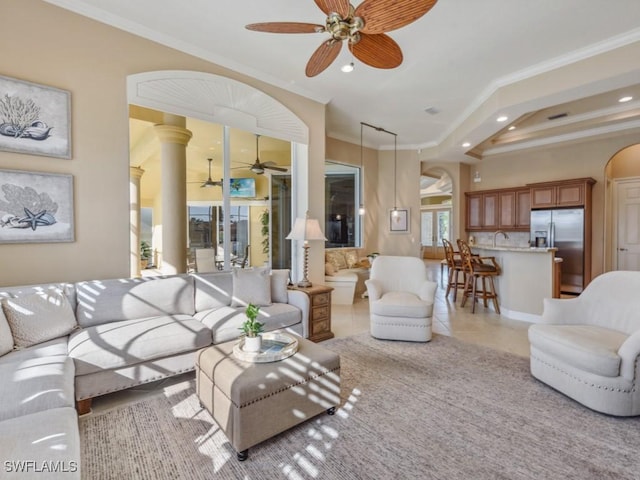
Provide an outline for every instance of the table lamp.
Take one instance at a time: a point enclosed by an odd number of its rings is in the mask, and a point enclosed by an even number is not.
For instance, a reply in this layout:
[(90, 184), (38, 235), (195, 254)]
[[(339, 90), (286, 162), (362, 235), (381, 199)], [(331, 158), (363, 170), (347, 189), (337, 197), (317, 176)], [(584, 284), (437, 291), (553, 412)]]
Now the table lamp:
[(305, 218), (296, 218), (293, 228), (286, 239), (291, 240), (299, 240), (303, 241), (304, 257), (303, 279), (296, 285), (303, 288), (312, 286), (312, 283), (308, 279), (308, 257), (309, 241), (314, 240), (319, 240), (326, 241), (326, 238), (322, 232), (317, 219), (309, 218), (307, 211)]

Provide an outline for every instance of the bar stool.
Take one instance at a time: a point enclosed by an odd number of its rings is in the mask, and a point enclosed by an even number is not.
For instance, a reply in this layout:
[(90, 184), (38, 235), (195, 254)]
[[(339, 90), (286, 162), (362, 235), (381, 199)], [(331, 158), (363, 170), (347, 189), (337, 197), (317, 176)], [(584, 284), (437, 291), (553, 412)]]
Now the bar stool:
[[(466, 279), (463, 269), (462, 260), (458, 252), (454, 251), (453, 245), (447, 240), (443, 238), (442, 241), (445, 253), (445, 259), (448, 270), (448, 281), (445, 296), (448, 296), (452, 288), (453, 290), (453, 300), (455, 303), (457, 296), (457, 290), (460, 288), (464, 288)], [(459, 273), (463, 273), (462, 281), (459, 280)]]
[[(493, 277), (500, 275), (500, 268), (494, 257), (481, 257), (472, 255), (469, 245), (464, 241), (459, 238), (457, 241), (460, 254), (462, 258), (463, 271), (466, 275), (466, 280), (461, 305), (463, 308), (468, 297), (472, 297), (472, 313), (475, 313), (475, 306), (478, 299), (482, 299), (485, 307), (488, 307), (488, 299), (492, 300), (496, 313), (500, 314), (500, 310), (498, 302), (498, 296), (496, 292)], [(478, 282), (481, 278), (482, 284), (482, 289), (478, 290)], [(487, 290), (487, 283), (489, 288)]]

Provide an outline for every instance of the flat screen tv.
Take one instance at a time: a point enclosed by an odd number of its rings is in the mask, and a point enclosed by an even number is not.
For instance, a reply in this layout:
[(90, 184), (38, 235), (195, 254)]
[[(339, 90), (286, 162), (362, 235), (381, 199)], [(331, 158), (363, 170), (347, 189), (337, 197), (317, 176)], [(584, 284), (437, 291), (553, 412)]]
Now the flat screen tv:
[(255, 178), (230, 178), (230, 197), (254, 198), (256, 195), (255, 182)]

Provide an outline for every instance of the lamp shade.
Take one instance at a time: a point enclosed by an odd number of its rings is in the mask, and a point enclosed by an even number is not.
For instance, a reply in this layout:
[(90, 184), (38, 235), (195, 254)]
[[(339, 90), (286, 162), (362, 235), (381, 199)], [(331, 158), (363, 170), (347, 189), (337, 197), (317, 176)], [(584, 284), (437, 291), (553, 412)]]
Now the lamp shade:
[(306, 217), (307, 218), (296, 218), (293, 228), (286, 239), (291, 240), (301, 240), (305, 241), (314, 240), (320, 240), (325, 241), (327, 240), (320, 227), (318, 220)]

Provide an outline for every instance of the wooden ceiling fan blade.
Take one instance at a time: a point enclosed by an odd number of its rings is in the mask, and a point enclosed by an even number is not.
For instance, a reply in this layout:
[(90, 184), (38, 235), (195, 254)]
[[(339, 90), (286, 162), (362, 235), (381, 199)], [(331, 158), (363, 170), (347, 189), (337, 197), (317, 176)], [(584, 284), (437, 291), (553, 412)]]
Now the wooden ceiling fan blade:
[(342, 42), (338, 42), (333, 40), (329, 40), (322, 43), (320, 47), (314, 52), (307, 64), (305, 72), (308, 77), (314, 77), (326, 69), (335, 59), (338, 55), (342, 46)]
[(338, 13), (342, 18), (346, 18), (348, 16), (350, 9), (350, 4), (349, 0), (315, 0), (315, 2), (322, 11), (327, 15), (332, 12)]
[(375, 68), (388, 69), (395, 68), (401, 64), (403, 60), (403, 55), (400, 47), (392, 38), (385, 34), (376, 34), (372, 35), (362, 34), (359, 42), (353, 45), (350, 44), (349, 47), (354, 56), (364, 63)]
[(355, 9), (355, 16), (363, 18), (365, 23), (364, 27), (361, 32), (369, 34), (378, 34), (394, 30), (410, 24), (425, 14), (436, 4), (437, 0), (366, 0)]
[(262, 23), (255, 23), (246, 25), (245, 28), (249, 30), (272, 33), (317, 33), (322, 32), (326, 29), (323, 25), (298, 22), (264, 22)]

